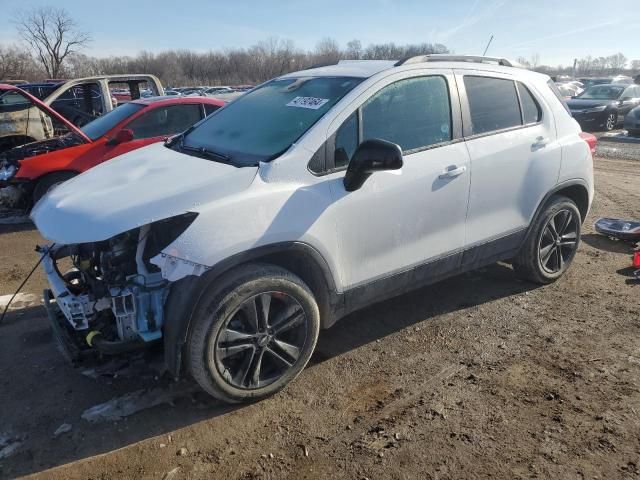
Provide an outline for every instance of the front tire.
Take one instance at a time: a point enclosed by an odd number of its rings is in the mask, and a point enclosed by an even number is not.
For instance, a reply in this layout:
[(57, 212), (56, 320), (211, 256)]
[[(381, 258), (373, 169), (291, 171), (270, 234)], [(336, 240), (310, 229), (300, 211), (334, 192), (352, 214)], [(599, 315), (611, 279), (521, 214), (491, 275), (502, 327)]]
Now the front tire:
[(214, 283), (202, 294), (195, 311), (187, 343), (187, 363), (193, 377), (204, 390), (216, 398), (229, 403), (236, 403), (261, 399), (271, 395), (282, 389), (300, 373), (311, 357), (317, 340), (320, 324), (320, 314), (315, 298), (308, 287), (301, 279), (290, 272), (274, 265), (262, 264), (249, 264), (224, 275), (222, 280)]
[(575, 203), (569, 198), (557, 195), (552, 197), (535, 220), (520, 252), (513, 263), (514, 270), (519, 277), (539, 284), (549, 284), (561, 277), (567, 270), (574, 258), (580, 242), (581, 228), (581, 215)]

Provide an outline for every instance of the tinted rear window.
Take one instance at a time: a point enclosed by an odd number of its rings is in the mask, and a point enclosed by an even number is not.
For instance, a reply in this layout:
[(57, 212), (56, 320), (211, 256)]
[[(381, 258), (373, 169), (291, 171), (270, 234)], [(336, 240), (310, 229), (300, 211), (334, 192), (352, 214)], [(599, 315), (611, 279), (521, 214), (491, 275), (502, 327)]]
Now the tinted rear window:
[(470, 109), (472, 126), (472, 133), (476, 135), (522, 125), (520, 109), (515, 83), (509, 80), (495, 78), (471, 76), (465, 76), (464, 81)]

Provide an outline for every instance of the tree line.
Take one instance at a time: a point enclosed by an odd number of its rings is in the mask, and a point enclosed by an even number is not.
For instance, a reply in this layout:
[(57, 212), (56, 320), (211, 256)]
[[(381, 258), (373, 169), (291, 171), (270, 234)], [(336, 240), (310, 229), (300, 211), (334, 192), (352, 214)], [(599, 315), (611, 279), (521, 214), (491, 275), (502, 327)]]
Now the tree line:
[(299, 70), (315, 65), (334, 63), (341, 59), (397, 59), (415, 55), (435, 53), (449, 53), (444, 45), (427, 43), (407, 45), (397, 45), (393, 43), (375, 44), (363, 47), (358, 40), (351, 41), (342, 49), (336, 41), (328, 38), (321, 40), (313, 50), (307, 51), (297, 48), (292, 41), (270, 38), (251, 47), (221, 50), (212, 50), (202, 53), (184, 49), (162, 51), (157, 53), (143, 51), (134, 56), (112, 57), (96, 57), (77, 52), (68, 55), (54, 76), (26, 49), (20, 46), (0, 47), (0, 79), (41, 80), (45, 78), (74, 78), (107, 74), (134, 73), (149, 73), (158, 76), (164, 85), (175, 86), (238, 84), (255, 84), (288, 72)]

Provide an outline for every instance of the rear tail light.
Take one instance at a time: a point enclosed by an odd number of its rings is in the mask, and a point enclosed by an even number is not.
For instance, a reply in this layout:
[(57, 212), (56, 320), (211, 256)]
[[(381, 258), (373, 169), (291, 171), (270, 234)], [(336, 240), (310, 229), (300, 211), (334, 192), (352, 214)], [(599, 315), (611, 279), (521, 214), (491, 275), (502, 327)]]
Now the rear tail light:
[(640, 269), (640, 251), (636, 252), (635, 253), (633, 259), (633, 267), (636, 268)]
[(585, 141), (586, 141), (589, 146), (592, 155), (595, 155), (596, 153), (597, 138), (593, 135), (585, 132), (580, 132), (580, 137)]

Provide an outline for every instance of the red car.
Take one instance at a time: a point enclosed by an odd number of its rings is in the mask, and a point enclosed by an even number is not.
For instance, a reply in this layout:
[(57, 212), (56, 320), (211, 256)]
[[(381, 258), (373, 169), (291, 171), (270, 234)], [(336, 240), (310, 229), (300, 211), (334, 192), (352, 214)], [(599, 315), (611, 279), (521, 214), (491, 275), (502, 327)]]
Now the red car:
[(222, 106), (224, 102), (220, 100), (206, 97), (153, 97), (137, 100), (124, 104), (79, 129), (67, 123), (66, 127), (70, 133), (50, 139), (26, 144), (0, 154), (0, 182), (18, 187), (28, 196), (34, 204), (52, 187), (107, 160), (181, 132)]

